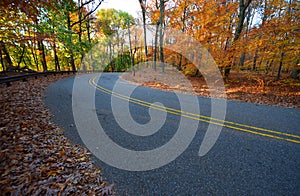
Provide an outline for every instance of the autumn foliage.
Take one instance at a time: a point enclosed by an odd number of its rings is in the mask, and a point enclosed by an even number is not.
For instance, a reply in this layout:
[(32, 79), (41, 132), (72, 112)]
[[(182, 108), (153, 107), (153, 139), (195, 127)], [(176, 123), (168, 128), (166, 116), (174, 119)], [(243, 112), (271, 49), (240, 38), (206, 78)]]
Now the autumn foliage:
[[(295, 79), (300, 70), (299, 59), (300, 59), (299, 52), (299, 4), (293, 0), (286, 1), (280, 0), (249, 0), (231, 1), (221, 0), (217, 1), (213, 0), (164, 0), (165, 9), (164, 16), (165, 16), (164, 25), (181, 31), (197, 39), (201, 44), (207, 48), (214, 58), (220, 68), (227, 77), (231, 69), (246, 70), (253, 70), (276, 76), (278, 80), (281, 74), (279, 73), (293, 71)], [(159, 11), (157, 7), (158, 1), (153, 0), (148, 2), (148, 15), (153, 24), (158, 21)], [(176, 63), (178, 68), (182, 66), (182, 62), (179, 57)], [(172, 54), (166, 52), (165, 56), (172, 56)]]
[[(141, 10), (141, 17), (134, 22), (132, 17), (126, 13), (115, 10), (98, 10), (103, 0), (75, 1), (64, 0), (54, 1), (41, 1), (35, 0), (25, 1), (5, 0), (0, 3), (1, 16), (0, 21), (0, 57), (1, 65), (0, 70), (4, 71), (15, 70), (32, 70), (37, 71), (58, 70), (98, 69), (104, 58), (108, 58), (109, 62), (115, 61), (128, 63), (128, 59), (117, 59), (123, 53), (128, 53), (128, 48), (124, 48), (122, 44), (127, 37), (122, 31), (126, 30), (126, 20), (131, 20), (130, 24), (152, 25), (157, 26), (157, 34), (154, 45), (141, 48), (132, 48), (135, 62), (143, 60), (157, 60), (169, 62), (181, 70), (192, 66), (180, 55), (163, 49), (161, 40), (168, 40), (161, 33), (158, 27), (168, 27), (178, 30), (195, 38), (210, 52), (225, 77), (229, 76), (231, 70), (251, 70), (269, 75), (278, 80), (282, 73), (291, 73), (292, 78), (299, 78), (300, 67), (299, 62), (300, 58), (299, 45), (299, 3), (294, 0), (147, 0), (140, 0)], [(107, 47), (102, 54), (95, 55), (99, 60), (90, 67), (80, 67), (84, 57), (97, 43), (106, 43)], [(110, 64), (109, 70), (124, 70), (124, 66), (118, 65), (120, 69), (115, 68)], [(133, 31), (132, 40), (133, 45), (137, 40)]]
[(94, 19), (93, 14), (104, 0), (96, 0), (80, 1), (76, 2), (68, 0), (49, 1), (31, 0), (27, 1), (5, 0), (0, 2), (0, 11), (1, 15), (0, 22), (0, 58), (1, 64), (0, 71), (45, 71), (54, 70), (58, 71), (63, 70), (77, 70), (85, 53), (89, 50), (96, 41), (91, 35), (93, 31), (93, 25)]

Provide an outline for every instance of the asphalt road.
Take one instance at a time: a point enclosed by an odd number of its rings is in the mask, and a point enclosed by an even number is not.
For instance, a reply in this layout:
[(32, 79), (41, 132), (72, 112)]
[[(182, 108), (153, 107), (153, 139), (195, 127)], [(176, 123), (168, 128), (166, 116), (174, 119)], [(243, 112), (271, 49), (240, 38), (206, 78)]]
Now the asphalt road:
[[(215, 144), (205, 156), (198, 156), (200, 146), (208, 127), (208, 123), (190, 119), (198, 123), (196, 135), (185, 151), (173, 161), (159, 168), (147, 171), (128, 171), (111, 166), (94, 156), (95, 164), (100, 166), (108, 182), (115, 183), (115, 189), (119, 195), (300, 195), (300, 109), (286, 108), (274, 106), (269, 106), (233, 101), (227, 101), (226, 122), (233, 123), (223, 127), (221, 132)], [(110, 139), (124, 148), (137, 151), (147, 151), (155, 149), (169, 142), (176, 133), (182, 116), (169, 113), (165, 114), (166, 120), (158, 131), (149, 136), (138, 136), (127, 132), (118, 123), (112, 110), (112, 95), (108, 93), (113, 89), (119, 74), (103, 74), (97, 84), (107, 90), (96, 90), (95, 97), (95, 110), (99, 122)], [(54, 116), (52, 120), (66, 131), (66, 135), (73, 143), (85, 145), (79, 135), (74, 121), (72, 109), (72, 93), (74, 77), (70, 77), (53, 84), (47, 89), (45, 102)], [(145, 101), (147, 103), (159, 102), (170, 108), (180, 109), (180, 101), (174, 93), (166, 92), (145, 87), (136, 87), (131, 96), (132, 98)], [(144, 125), (152, 121), (147, 107), (133, 103), (129, 103), (130, 113), (135, 122)], [(211, 116), (211, 102), (216, 100), (198, 96), (200, 115)], [(94, 88), (88, 81), (97, 75), (80, 75), (80, 81), (85, 89)], [(123, 88), (126, 92), (126, 86), (134, 86), (123, 81)], [(126, 104), (126, 100), (119, 98), (119, 105)], [(125, 119), (129, 118), (120, 114), (118, 117)], [(278, 132), (265, 132), (265, 129)], [(118, 97), (114, 101), (118, 105)], [(113, 158), (115, 153), (109, 152)], [(235, 123), (244, 125), (240, 127)], [(244, 127), (248, 125), (253, 128)], [(288, 135), (283, 133), (293, 134)]]

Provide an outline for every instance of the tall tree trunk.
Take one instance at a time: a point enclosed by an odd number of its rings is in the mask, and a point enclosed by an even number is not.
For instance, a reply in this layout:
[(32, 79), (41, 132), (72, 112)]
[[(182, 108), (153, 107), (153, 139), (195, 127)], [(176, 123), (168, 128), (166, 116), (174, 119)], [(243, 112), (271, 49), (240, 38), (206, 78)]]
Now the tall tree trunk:
[[(243, 1), (245, 0), (239, 0), (239, 12), (238, 21), (238, 25), (235, 31), (233, 42), (233, 44), (238, 40), (240, 36), (243, 29), (244, 22), (246, 15), (246, 11), (250, 4), (252, 0), (246, 0), (246, 2)], [(224, 74), (226, 78), (229, 76), (232, 64), (232, 63), (227, 67), (226, 66), (225, 70)], [(234, 54), (233, 56), (232, 54), (232, 62), (234, 58), (233, 59)]]
[[(300, 59), (299, 57), (295, 62), (294, 67), (290, 72), (290, 77), (294, 79), (299, 79), (300, 68), (299, 70), (299, 67)], [(300, 54), (298, 54), (298, 58), (300, 55)]]
[(25, 44), (21, 44), (23, 45), (22, 50), (21, 56), (18, 62), (17, 67), (20, 71), (20, 65), (23, 60), (25, 52), (25, 48), (26, 48)]
[(246, 54), (247, 53), (243, 52), (240, 58), (239, 65), (241, 67), (245, 66), (244, 65)]
[(60, 67), (59, 60), (57, 53), (56, 44), (54, 40), (53, 49), (54, 53), (55, 65), (55, 70), (57, 71), (61, 71)]
[(156, 66), (157, 54), (157, 50), (158, 46), (157, 48), (158, 36), (159, 26), (159, 22), (157, 22), (156, 25), (155, 35), (154, 48), (154, 52), (153, 67), (154, 71), (156, 71)]
[[(147, 33), (146, 24), (146, 0), (139, 0), (140, 6), (142, 10), (142, 15), (143, 25), (144, 41), (145, 58), (145, 61), (149, 60), (148, 59), (148, 54), (147, 39), (147, 35), (146, 31)], [(148, 68), (148, 64), (147, 62), (147, 66)]]
[(282, 51), (280, 57), (280, 62), (277, 73), (276, 81), (280, 79), (280, 76), (283, 65), (283, 58), (285, 54), (284, 51)]
[[(243, 37), (246, 42), (248, 39), (248, 34), (249, 30), (251, 27), (253, 21), (254, 15), (251, 15), (251, 10), (249, 7), (246, 19), (246, 22), (247, 26), (246, 24), (245, 36)], [(239, 65), (240, 66), (242, 66), (243, 68), (245, 61), (246, 53), (244, 50), (240, 58)]]
[(243, 29), (243, 26), (246, 15), (246, 11), (250, 4), (252, 0), (247, 0), (244, 4), (244, 0), (239, 0), (239, 8), (238, 25), (236, 31), (235, 30), (234, 40), (233, 40), (234, 42), (238, 40), (240, 36)]
[(70, 15), (71, 14), (67, 13), (67, 23), (69, 34), (69, 41), (70, 47), (69, 45), (70, 58), (70, 62), (72, 70), (72, 71), (76, 71), (76, 68), (75, 63), (73, 50), (72, 35), (71, 20)]
[(31, 49), (31, 53), (36, 67), (36, 71), (39, 71), (39, 65), (38, 61), (37, 56), (35, 53), (35, 46), (34, 45), (36, 44), (32, 45)]
[[(6, 48), (5, 43), (2, 41), (0, 41), (0, 48), (3, 52), (5, 56), (5, 60), (9, 67), (13, 67), (13, 65), (12, 61), (10, 57), (10, 55)], [(7, 66), (6, 67), (7, 69)]]
[[(56, 43), (56, 39), (54, 36), (53, 40), (53, 44), (51, 44), (52, 50), (53, 48), (54, 55), (55, 67), (55, 71), (59, 71), (61, 70), (60, 68), (59, 59), (57, 55), (57, 48)], [(51, 20), (52, 24), (52, 34), (55, 35), (55, 28), (53, 20), (52, 22)]]
[(258, 57), (258, 48), (256, 48), (256, 49), (253, 61), (252, 70), (255, 71), (257, 69), (256, 66), (257, 61)]
[[(36, 50), (36, 33), (34, 33), (33, 38), (34, 39), (30, 42), (32, 43), (31, 47), (29, 46), (27, 47), (30, 47), (31, 53), (36, 67), (36, 71), (39, 71), (39, 65), (36, 53), (35, 54)], [(28, 31), (29, 36), (31, 36), (31, 34), (29, 30)]]
[(162, 70), (162, 73), (166, 72), (164, 70), (164, 56), (163, 39), (163, 33), (164, 17), (164, 0), (160, 0), (160, 15), (159, 19), (160, 29), (160, 36), (159, 34), (160, 40), (160, 62)]
[(131, 63), (132, 68), (133, 76), (135, 76), (134, 61), (134, 58), (132, 48), (131, 38), (130, 25), (129, 21), (127, 21), (128, 31), (129, 41), (130, 49)]
[[(43, 40), (40, 36), (40, 34), (41, 33), (37, 32), (37, 40), (38, 48), (40, 55), (42, 66), (44, 72), (48, 70), (47, 69), (46, 56), (44, 47)], [(39, 23), (38, 18), (35, 22), (36, 26), (39, 26)]]
[(83, 23), (82, 16), (82, 0), (78, 0), (78, 18), (79, 26), (78, 39), (80, 51), (80, 59), (82, 64), (83, 62), (83, 65), (82, 66), (84, 71), (86, 71), (86, 66), (83, 61), (84, 55), (82, 45), (82, 32), (83, 34), (82, 27), (82, 21)]
[(3, 72), (6, 71), (6, 70), (3, 59), (2, 55), (2, 51), (0, 48), (0, 59), (2, 67), (2, 70)]
[(89, 46), (90, 48), (89, 55), (90, 53), (90, 59), (92, 63), (92, 70), (95, 71), (95, 65), (93, 57), (93, 53), (92, 46), (91, 37), (90, 22), (91, 19), (88, 19), (86, 23), (87, 33)]
[(113, 58), (112, 46), (112, 42), (110, 38), (109, 40), (109, 56), (110, 64), (112, 62)]
[(38, 47), (40, 52), (42, 65), (44, 73), (46, 70), (47, 72), (47, 67), (46, 56), (43, 42), (44, 41), (40, 40), (38, 42)]
[[(188, 10), (187, 11), (188, 5), (186, 0), (184, 2), (184, 6), (183, 15), (181, 19), (182, 23), (182, 27), (181, 29), (182, 33), (185, 33), (186, 25), (187, 12)], [(177, 66), (177, 70), (181, 71), (182, 69), (182, 58), (183, 58), (181, 54), (179, 54), (179, 64)]]

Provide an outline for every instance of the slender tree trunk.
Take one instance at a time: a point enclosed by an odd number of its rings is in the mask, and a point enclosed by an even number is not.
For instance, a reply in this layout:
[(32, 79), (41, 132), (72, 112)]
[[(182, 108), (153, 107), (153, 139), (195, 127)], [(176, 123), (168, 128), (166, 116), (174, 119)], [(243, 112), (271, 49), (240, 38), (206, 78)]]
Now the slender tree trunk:
[(41, 42), (42, 52), (43, 66), (44, 71), (47, 71), (48, 70), (47, 65), (46, 56), (45, 47), (42, 41)]
[(258, 55), (258, 48), (256, 48), (256, 49), (253, 61), (252, 70), (255, 71), (257, 69), (256, 66)]
[[(23, 58), (23, 62), (26, 68), (27, 67), (29, 71), (30, 69), (27, 65), (26, 60), (25, 62), (25, 58)], [(30, 62), (30, 61), (29, 60), (29, 62)]]
[(34, 45), (36, 44), (32, 45), (31, 49), (31, 53), (36, 67), (36, 71), (39, 71), (39, 65), (38, 61), (37, 56), (35, 53), (35, 46)]
[(156, 26), (155, 35), (154, 50), (154, 59), (153, 64), (153, 68), (156, 72), (156, 67), (157, 53), (157, 49), (158, 35), (159, 26), (159, 22), (157, 22)]
[(283, 65), (283, 58), (285, 54), (282, 50), (280, 57), (280, 63), (278, 69), (276, 80), (276, 81), (280, 79), (280, 76)]
[(129, 21), (127, 21), (128, 31), (129, 41), (130, 49), (131, 63), (132, 68), (133, 76), (135, 76), (134, 61), (134, 58), (132, 50), (131, 35), (130, 29), (130, 25)]
[(69, 45), (70, 58), (70, 62), (72, 70), (72, 71), (76, 71), (76, 69), (74, 57), (73, 48), (72, 37), (72, 33), (69, 32), (72, 32), (71, 24), (71, 20), (70, 15), (71, 14), (67, 13), (67, 23), (69, 34), (69, 39), (70, 47)]
[(164, 0), (160, 0), (160, 17), (159, 21), (160, 27), (160, 36), (159, 34), (160, 40), (160, 62), (162, 70), (162, 73), (166, 72), (164, 70), (164, 56), (163, 39), (163, 25), (164, 15), (163, 17), (164, 13)]
[(91, 61), (92, 63), (92, 70), (95, 71), (95, 65), (93, 57), (93, 52), (92, 47), (91, 36), (90, 23), (90, 19), (89, 19), (86, 24), (87, 31), (88, 41), (90, 49), (90, 53), (89, 51)]
[[(233, 44), (238, 40), (240, 36), (243, 29), (244, 22), (246, 15), (246, 11), (250, 4), (252, 0), (246, 0), (246, 2), (243, 1), (245, 0), (239, 0), (239, 12), (238, 21), (238, 25), (235, 31), (233, 42)], [(225, 68), (225, 70), (224, 74), (226, 78), (229, 76), (232, 65), (232, 64)], [(232, 62), (234, 58), (233, 59), (234, 54), (232, 57)]]
[(234, 42), (238, 40), (240, 36), (243, 29), (244, 22), (246, 15), (245, 16), (246, 12), (246, 11), (250, 4), (252, 0), (247, 0), (245, 4), (244, 1), (245, 0), (239, 0), (240, 4), (239, 2), (239, 16), (238, 25), (236, 31), (235, 30), (234, 40), (233, 40)]
[(9, 67), (13, 67), (13, 65), (12, 61), (10, 57), (10, 55), (6, 48), (5, 43), (2, 41), (0, 41), (0, 48), (3, 52), (5, 55), (5, 60)]
[(5, 72), (6, 70), (2, 56), (2, 49), (0, 49), (0, 59), (2, 67), (2, 71)]
[[(299, 66), (298, 66), (300, 62), (300, 58), (299, 58), (296, 60), (294, 66), (294, 67), (290, 72), (290, 77), (294, 79), (299, 79), (299, 75), (300, 71)], [(298, 54), (298, 57), (300, 56), (300, 54)]]
[[(145, 58), (146, 63), (148, 59), (148, 53), (147, 38), (146, 20), (146, 0), (142, 1), (144, 0), (139, 0), (140, 5), (142, 10), (142, 16), (143, 24), (144, 38), (144, 42)], [(148, 64), (147, 62), (147, 66), (148, 68)]]
[[(39, 71), (39, 66), (37, 56), (35, 52), (36, 50), (36, 33), (34, 33), (33, 38), (33, 40), (31, 42), (32, 44), (30, 48), (33, 59), (36, 67), (36, 71)], [(28, 31), (29, 36), (31, 36), (31, 34), (29, 30)]]
[(113, 58), (112, 55), (113, 55), (112, 52), (112, 43), (110, 39), (109, 42), (109, 59), (111, 64)]
[(47, 72), (47, 65), (45, 52), (44, 45), (41, 39), (39, 42), (38, 40), (38, 47), (40, 52), (42, 65), (44, 73), (46, 70)]
[[(60, 71), (60, 68), (59, 59), (57, 55), (57, 48), (56, 43), (56, 39), (54, 36), (53, 41), (53, 44), (51, 44), (52, 50), (53, 48), (54, 55), (55, 67), (55, 71)], [(55, 28), (53, 20), (52, 22), (51, 20), (52, 24), (52, 31), (53, 35), (55, 35)]]
[[(248, 34), (249, 30), (251, 27), (253, 20), (254, 15), (251, 15), (251, 10), (249, 7), (246, 19), (246, 22), (247, 26), (246, 24), (245, 36), (243, 37), (246, 42), (248, 39)], [(243, 52), (240, 58), (239, 65), (240, 66), (242, 66), (243, 67), (245, 62), (246, 52)]]
[(79, 26), (78, 39), (80, 51), (80, 58), (84, 72), (85, 70), (86, 72), (87, 68), (84, 62), (83, 61), (84, 55), (82, 45), (82, 32), (83, 34), (82, 27), (82, 21), (83, 23), (82, 16), (82, 0), (78, 0), (78, 20), (79, 24), (78, 24)]
[(21, 56), (18, 62), (17, 67), (20, 71), (20, 65), (24, 57), (25, 51), (25, 46), (26, 48), (25, 44), (23, 44)]
[[(40, 52), (40, 57), (42, 65), (43, 70), (44, 72), (47, 71), (47, 67), (46, 58), (44, 46), (43, 41), (43, 39), (39, 37), (39, 33), (37, 33), (37, 37), (38, 37), (37, 39), (38, 49)], [(39, 22), (37, 19), (35, 22), (36, 26), (39, 26)]]
[[(188, 4), (187, 6), (187, 1), (184, 1), (185, 4), (184, 5), (183, 16), (181, 20), (182, 22), (182, 27), (181, 29), (182, 33), (185, 33), (186, 25), (187, 12)], [(181, 71), (182, 69), (182, 56), (183, 55), (179, 54), (179, 64), (177, 66), (177, 70)]]
[(61, 71), (60, 67), (59, 60), (57, 53), (56, 44), (54, 40), (53, 49), (54, 53), (55, 65), (55, 70), (57, 71)]
[(244, 65), (246, 55), (245, 52), (243, 52), (240, 58), (239, 65), (241, 67), (245, 66)]

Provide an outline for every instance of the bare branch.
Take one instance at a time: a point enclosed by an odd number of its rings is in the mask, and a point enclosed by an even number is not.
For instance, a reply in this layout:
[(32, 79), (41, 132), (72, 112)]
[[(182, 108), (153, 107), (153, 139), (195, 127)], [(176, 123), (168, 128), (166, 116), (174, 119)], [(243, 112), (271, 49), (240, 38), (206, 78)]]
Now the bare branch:
[[(103, 2), (105, 0), (100, 0), (96, 7), (86, 14), (82, 19), (71, 24), (71, 27), (75, 26), (75, 25), (84, 21), (92, 14), (96, 11)], [(91, 0), (91, 1), (88, 2), (90, 3), (94, 1), (95, 0)], [(86, 2), (85, 5), (87, 5)]]

